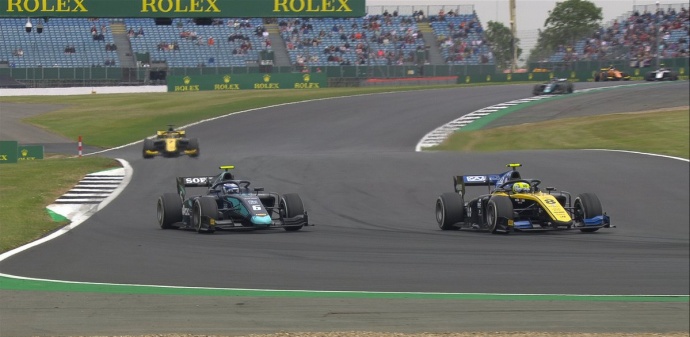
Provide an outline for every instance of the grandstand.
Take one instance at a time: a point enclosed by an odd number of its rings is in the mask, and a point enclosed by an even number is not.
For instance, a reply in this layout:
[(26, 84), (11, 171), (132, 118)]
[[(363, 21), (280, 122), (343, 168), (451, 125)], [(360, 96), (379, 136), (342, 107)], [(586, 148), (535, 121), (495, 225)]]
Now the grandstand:
[(0, 29), (0, 35), (2, 39), (0, 46), (0, 59), (6, 66), (18, 68), (53, 67), (71, 68), (80, 67), (98, 67), (105, 66), (120, 67), (120, 60), (114, 51), (106, 50), (106, 45), (112, 45), (114, 41), (108, 20), (56, 18), (44, 23), (42, 19), (33, 19), (32, 26), (44, 25), (43, 33), (25, 33), (25, 26), (28, 20), (13, 18), (6, 18), (1, 20)]
[(651, 66), (651, 60), (656, 59), (658, 54), (663, 58), (685, 58), (689, 57), (688, 44), (690, 29), (690, 20), (688, 12), (687, 3), (683, 4), (647, 5), (636, 6), (631, 11), (608, 23), (602, 28), (589, 37), (575, 42), (571, 45), (559, 46), (554, 53), (542, 60), (541, 64), (559, 64), (579, 61), (618, 62), (623, 61), (631, 67), (638, 67)]
[[(484, 39), (482, 22), (471, 6), (419, 6), (367, 7), (367, 15), (359, 18), (218, 18), (201, 21), (188, 18), (173, 19), (162, 25), (160, 21), (149, 18), (99, 19), (75, 18), (28, 19), (32, 26), (31, 32), (26, 31), (27, 20), (20, 18), (3, 18), (0, 23), (0, 74), (27, 79), (64, 78), (66, 72), (70, 78), (106, 76), (110, 79), (136, 82), (149, 81), (155, 71), (171, 72), (176, 74), (220, 72), (323, 71), (333, 74), (332, 67), (341, 69), (335, 74), (376, 75), (386, 77), (421, 73), (428, 67), (427, 75), (447, 75), (472, 72), (472, 68), (484, 73), (490, 68), (496, 73), (491, 47)], [(683, 5), (663, 5), (660, 13), (650, 12), (648, 8), (625, 14), (591, 37), (560, 48), (543, 58), (539, 67), (553, 69), (562, 64), (583, 61), (608, 62), (612, 60), (624, 60), (641, 64), (655, 56), (653, 45), (657, 38), (649, 30), (656, 26), (663, 29), (658, 39), (663, 48), (661, 57), (688, 57), (688, 12)], [(347, 67), (372, 67), (383, 70), (343, 71)], [(41, 34), (36, 30), (43, 26)]]

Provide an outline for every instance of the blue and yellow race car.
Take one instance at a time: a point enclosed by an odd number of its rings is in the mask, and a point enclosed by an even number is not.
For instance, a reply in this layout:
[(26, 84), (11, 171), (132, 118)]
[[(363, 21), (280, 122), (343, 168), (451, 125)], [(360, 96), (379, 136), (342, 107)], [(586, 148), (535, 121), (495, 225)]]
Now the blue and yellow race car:
[[(282, 228), (287, 231), (298, 231), (304, 226), (309, 226), (308, 216), (303, 203), (299, 195), (294, 193), (280, 194), (273, 192), (265, 192), (263, 187), (254, 187), (250, 189), (250, 181), (236, 179), (230, 171), (235, 166), (221, 166), (222, 173), (212, 176), (177, 177), (177, 193), (165, 193), (158, 198), (157, 205), (157, 217), (159, 225), (162, 229), (178, 228), (183, 229), (191, 229), (201, 233), (212, 233), (218, 230), (254, 230), (261, 229)], [(198, 195), (188, 195), (187, 189), (192, 187), (205, 188), (206, 193)]]
[[(611, 228), (610, 218), (603, 210), (600, 200), (594, 193), (581, 193), (573, 201), (570, 192), (557, 191), (552, 187), (546, 187), (542, 191), (540, 179), (523, 179), (517, 169), (521, 164), (514, 163), (506, 165), (512, 169), (504, 173), (454, 176), (455, 193), (443, 193), (437, 199), (435, 209), (437, 224), (443, 230), (466, 229), (483, 230), (492, 233), (508, 233), (514, 231), (537, 231), (578, 229), (582, 232), (595, 232), (602, 228)], [(465, 202), (466, 186), (486, 186), (489, 192)]]

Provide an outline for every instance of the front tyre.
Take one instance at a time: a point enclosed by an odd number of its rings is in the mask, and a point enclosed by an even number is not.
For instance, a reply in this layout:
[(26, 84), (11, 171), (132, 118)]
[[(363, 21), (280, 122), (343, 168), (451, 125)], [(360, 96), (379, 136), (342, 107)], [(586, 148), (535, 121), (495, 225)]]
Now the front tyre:
[[(280, 213), (281, 217), (288, 218), (293, 218), (304, 214), (304, 206), (302, 201), (298, 194), (293, 193), (289, 193), (282, 196), (279, 205)], [(284, 227), (284, 231), (297, 231), (301, 229), (303, 225), (293, 226)]]
[(192, 213), (191, 220), (193, 228), (195, 228), (198, 233), (206, 232), (209, 233), (213, 233), (215, 230), (215, 228), (209, 224), (204, 224), (203, 219), (215, 220), (218, 214), (218, 207), (215, 198), (211, 197), (200, 197), (194, 201), (192, 209)]
[(191, 140), (190, 138), (188, 145), (188, 149), (195, 150), (195, 153), (190, 155), (190, 157), (197, 157), (200, 155), (200, 151), (199, 142), (197, 138), (192, 138)]
[[(600, 201), (596, 195), (592, 193), (583, 193), (576, 198), (574, 202), (574, 206), (575, 220), (584, 224), (585, 219), (589, 219), (603, 214), (602, 206)], [(600, 228), (581, 228), (580, 231), (583, 232), (595, 232)]]
[(147, 154), (147, 151), (155, 151), (155, 147), (154, 142), (152, 139), (144, 139), (143, 146), (142, 154), (144, 159), (149, 159), (154, 157), (154, 155)]
[(508, 223), (513, 221), (513, 206), (511, 201), (508, 197), (502, 196), (494, 196), (487, 202), (486, 219), (490, 233), (495, 234), (502, 232), (508, 233)]
[(179, 195), (172, 193), (165, 193), (157, 200), (157, 217), (159, 225), (162, 229), (169, 229), (174, 227), (173, 224), (181, 222), (183, 218), (182, 211), (182, 201)]
[(464, 221), (464, 214), (465, 209), (464, 198), (460, 195), (456, 193), (445, 193), (437, 198), (435, 209), (436, 220), (440, 229), (445, 230), (451, 230), (456, 229), (455, 224)]

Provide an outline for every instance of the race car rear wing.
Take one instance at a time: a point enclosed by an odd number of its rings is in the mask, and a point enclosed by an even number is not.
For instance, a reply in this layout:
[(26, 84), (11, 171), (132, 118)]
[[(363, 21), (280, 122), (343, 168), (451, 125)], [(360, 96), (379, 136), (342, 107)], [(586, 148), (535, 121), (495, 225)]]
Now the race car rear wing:
[(195, 177), (177, 177), (177, 189), (179, 194), (184, 201), (186, 192), (186, 187), (211, 187), (212, 184), (215, 177), (213, 176), (199, 176)]
[(489, 192), (491, 192), (491, 186), (496, 186), (505, 182), (509, 179), (520, 179), (520, 174), (516, 169), (522, 166), (520, 163), (510, 163), (505, 166), (510, 168), (510, 170), (499, 174), (471, 175), (453, 176), (455, 192), (465, 196), (465, 186), (488, 186)]
[(186, 187), (212, 187), (215, 183), (228, 180), (233, 180), (234, 177), (230, 170), (234, 169), (234, 165), (225, 165), (218, 167), (222, 170), (225, 170), (220, 175), (216, 176), (206, 176), (184, 177), (177, 177), (177, 187), (178, 193), (184, 201), (186, 192)]
[(464, 197), (465, 193), (465, 187), (470, 186), (489, 186), (487, 187), (495, 186), (501, 177), (502, 174), (491, 174), (487, 175), (472, 175), (454, 176), (453, 179), (456, 194), (457, 193), (461, 193)]

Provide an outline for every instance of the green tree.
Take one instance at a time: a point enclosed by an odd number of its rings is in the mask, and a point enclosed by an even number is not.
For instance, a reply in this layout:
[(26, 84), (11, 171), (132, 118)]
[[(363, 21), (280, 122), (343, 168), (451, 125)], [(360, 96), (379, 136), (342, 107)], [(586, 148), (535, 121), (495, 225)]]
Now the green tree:
[[(574, 45), (575, 42), (583, 38), (590, 36), (600, 27), (600, 23), (603, 18), (602, 9), (591, 2), (584, 0), (567, 0), (563, 2), (557, 2), (553, 10), (549, 11), (549, 14), (544, 24), (544, 30), (540, 30), (537, 44), (533, 51), (533, 53), (539, 51), (543, 52), (546, 51), (552, 52), (560, 45)], [(531, 52), (530, 60), (534, 60)]]
[[(485, 33), (485, 38), (491, 45), (493, 54), (494, 54), (495, 63), (499, 68), (504, 69), (510, 68), (513, 55), (513, 44), (511, 30), (500, 22), (488, 21)], [(517, 57), (521, 56), (522, 50), (518, 47), (517, 52)], [(515, 37), (515, 47), (519, 46), (519, 39)]]

